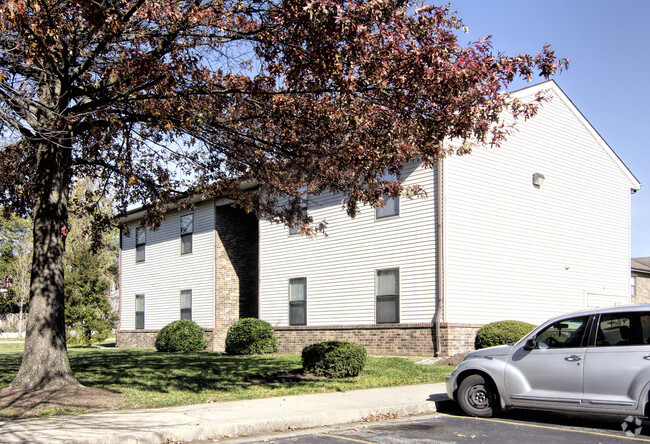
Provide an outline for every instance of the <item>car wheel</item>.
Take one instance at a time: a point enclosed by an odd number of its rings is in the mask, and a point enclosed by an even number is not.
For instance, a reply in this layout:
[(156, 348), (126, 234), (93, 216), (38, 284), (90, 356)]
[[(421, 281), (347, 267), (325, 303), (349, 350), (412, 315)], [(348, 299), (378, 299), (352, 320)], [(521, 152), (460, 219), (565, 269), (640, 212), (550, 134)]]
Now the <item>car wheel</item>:
[(490, 380), (478, 374), (473, 374), (464, 379), (461, 383), (458, 390), (458, 401), (464, 412), (471, 416), (486, 417), (491, 417), (499, 411), (500, 407), (498, 396), (498, 392)]

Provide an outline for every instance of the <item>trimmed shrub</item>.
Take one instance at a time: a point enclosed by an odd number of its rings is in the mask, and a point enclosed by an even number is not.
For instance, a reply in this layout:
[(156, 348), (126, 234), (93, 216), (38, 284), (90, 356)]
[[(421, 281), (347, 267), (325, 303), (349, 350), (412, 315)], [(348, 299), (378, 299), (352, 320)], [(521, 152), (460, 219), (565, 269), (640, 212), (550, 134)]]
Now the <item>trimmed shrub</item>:
[(255, 354), (272, 353), (278, 350), (278, 344), (273, 327), (267, 322), (256, 318), (243, 318), (236, 322), (229, 328), (226, 338), (225, 350), (227, 354), (236, 355), (248, 355)]
[(190, 320), (179, 320), (170, 323), (161, 329), (156, 338), (155, 343), (155, 347), (158, 351), (169, 352), (184, 351), (182, 352), (199, 351), (204, 350), (207, 345), (204, 335), (203, 329), (197, 324)]
[(504, 320), (487, 324), (477, 331), (475, 342), (475, 349), (479, 349), (516, 342), (518, 341), (535, 328), (535, 325), (521, 321), (509, 320)]
[(367, 354), (365, 347), (355, 343), (340, 341), (327, 341), (310, 345), (304, 348), (302, 352), (302, 359), (303, 371), (311, 373), (318, 376), (324, 376), (330, 378), (336, 378), (353, 376), (357, 376), (365, 366)]

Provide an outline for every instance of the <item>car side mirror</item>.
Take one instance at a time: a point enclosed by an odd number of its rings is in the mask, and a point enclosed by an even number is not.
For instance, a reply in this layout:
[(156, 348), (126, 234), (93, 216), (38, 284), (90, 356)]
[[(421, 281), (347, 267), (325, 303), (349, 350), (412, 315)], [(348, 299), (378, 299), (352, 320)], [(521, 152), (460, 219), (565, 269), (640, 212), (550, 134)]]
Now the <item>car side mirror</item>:
[(535, 339), (536, 338), (529, 338), (525, 343), (523, 347), (523, 349), (529, 351), (534, 349), (537, 348), (537, 343)]

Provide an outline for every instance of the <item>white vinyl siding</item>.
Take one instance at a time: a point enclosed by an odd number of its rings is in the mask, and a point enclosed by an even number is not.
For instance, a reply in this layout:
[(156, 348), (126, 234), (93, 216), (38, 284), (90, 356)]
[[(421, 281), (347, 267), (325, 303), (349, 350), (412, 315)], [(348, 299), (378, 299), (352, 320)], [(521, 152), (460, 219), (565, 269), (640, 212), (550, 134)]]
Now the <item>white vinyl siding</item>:
[(131, 236), (122, 238), (122, 270), (121, 293), (123, 299), (120, 329), (127, 330), (135, 328), (134, 311), (124, 308), (133, 304), (124, 305), (124, 298), (132, 298), (136, 294), (146, 294), (146, 329), (159, 329), (171, 322), (180, 319), (181, 307), (180, 291), (192, 289), (192, 320), (205, 328), (214, 328), (214, 309), (215, 219), (215, 210), (213, 201), (197, 204), (194, 212), (192, 248), (192, 254), (181, 254), (179, 230), (181, 216), (191, 212), (185, 211), (170, 210), (158, 230), (153, 231), (147, 230), (146, 262), (135, 262), (135, 229), (137, 222), (130, 223)]
[(276, 326), (289, 326), (287, 303), (287, 281), (295, 277), (305, 277), (308, 283), (307, 326), (332, 325), (376, 324), (375, 274), (378, 269), (400, 268), (400, 323), (432, 322), (435, 313), (436, 289), (436, 241), (434, 171), (410, 164), (404, 172), (405, 184), (420, 184), (429, 193), (427, 198), (400, 198), (400, 215), (376, 220), (374, 208), (362, 207), (360, 215), (353, 219), (348, 217), (341, 205), (341, 196), (325, 195), (310, 199), (309, 212), (316, 222), (327, 220), (327, 236), (319, 235), (315, 238), (287, 235), (287, 227), (260, 220), (260, 317)]
[[(444, 159), (445, 195), (445, 321), (453, 323), (485, 323), (498, 320), (513, 319), (538, 323), (551, 316), (584, 308), (588, 294), (609, 295), (603, 299), (609, 305), (620, 302), (622, 297), (629, 302), (629, 264), (630, 190), (632, 183), (609, 148), (604, 145), (567, 100), (557, 93), (551, 102), (544, 103), (537, 116), (518, 125), (517, 129), (501, 147), (477, 149), (469, 156)], [(542, 173), (546, 179), (540, 187), (532, 186), (533, 173)]]

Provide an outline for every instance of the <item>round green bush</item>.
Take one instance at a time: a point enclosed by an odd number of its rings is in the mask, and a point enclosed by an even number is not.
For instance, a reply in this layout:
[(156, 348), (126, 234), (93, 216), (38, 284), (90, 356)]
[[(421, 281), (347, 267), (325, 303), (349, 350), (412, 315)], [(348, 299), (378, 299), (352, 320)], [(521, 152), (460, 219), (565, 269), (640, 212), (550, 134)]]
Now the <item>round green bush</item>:
[(255, 354), (272, 353), (278, 350), (278, 345), (277, 340), (274, 335), (274, 329), (268, 322), (255, 318), (243, 318), (233, 324), (227, 332), (225, 348), (227, 354), (236, 355), (248, 355)]
[(357, 376), (365, 366), (367, 354), (365, 347), (355, 343), (340, 341), (327, 341), (310, 345), (304, 348), (302, 352), (302, 359), (303, 371), (311, 373), (318, 376), (324, 376), (330, 378), (336, 378), (353, 376)]
[(197, 324), (190, 320), (179, 320), (170, 323), (161, 329), (156, 338), (155, 343), (155, 347), (158, 351), (167, 352), (172, 352), (181, 351), (185, 352), (202, 350), (206, 348), (207, 343), (204, 337), (204, 330)]
[(535, 328), (535, 325), (521, 321), (509, 320), (504, 320), (487, 324), (477, 331), (475, 342), (475, 349), (479, 349), (516, 342), (518, 341)]

